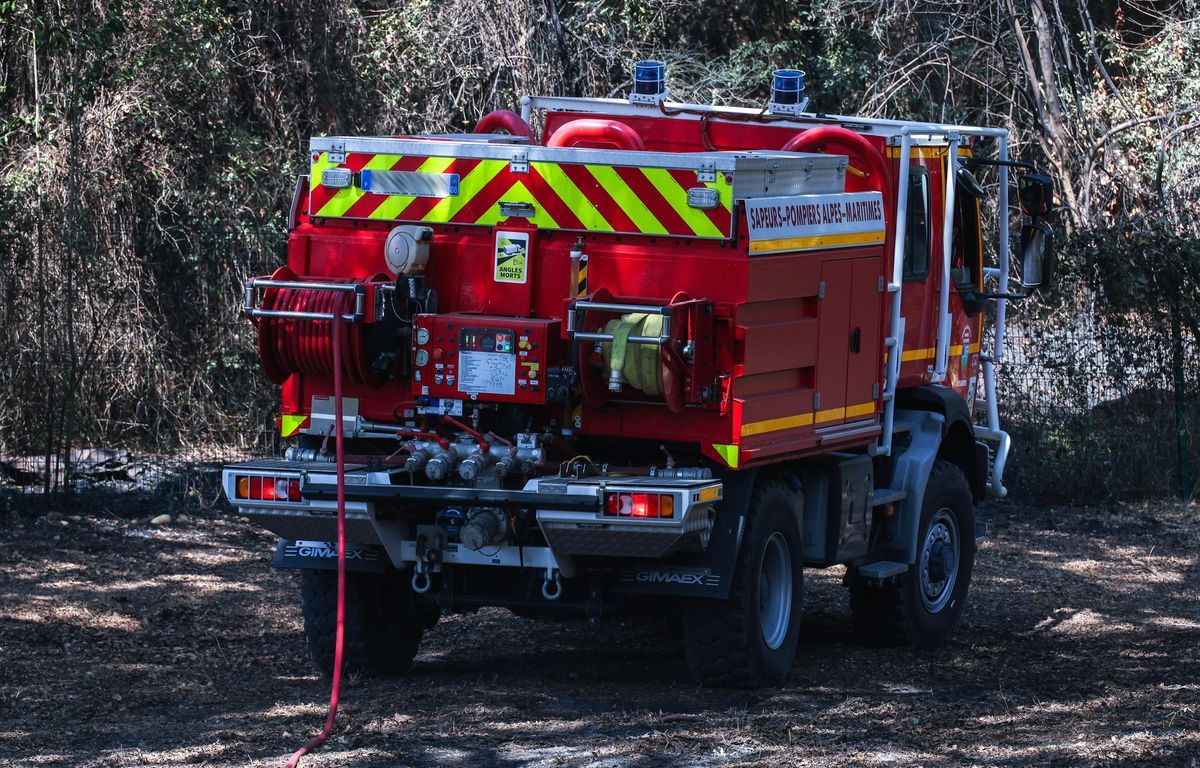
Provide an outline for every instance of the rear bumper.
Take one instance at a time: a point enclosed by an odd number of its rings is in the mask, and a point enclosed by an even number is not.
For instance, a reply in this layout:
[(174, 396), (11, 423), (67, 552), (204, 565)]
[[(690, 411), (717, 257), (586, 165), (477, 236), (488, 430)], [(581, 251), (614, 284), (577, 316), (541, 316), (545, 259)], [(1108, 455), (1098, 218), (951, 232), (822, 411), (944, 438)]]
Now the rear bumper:
[[(461, 509), (490, 508), (533, 511), (549, 548), (556, 558), (583, 556), (602, 558), (660, 558), (677, 552), (704, 551), (714, 523), (714, 505), (722, 496), (721, 481), (640, 477), (616, 478), (541, 478), (530, 480), (522, 490), (408, 485), (408, 474), (349, 464), (346, 468), (345, 488), (347, 541), (351, 544), (383, 546), (396, 566), (411, 564), (417, 541), (406, 510), (427, 512), (453, 507)], [(223, 472), (223, 487), (227, 497), (240, 514), (287, 540), (332, 541), (336, 539), (337, 482), (335, 465), (325, 462), (257, 461), (228, 465)], [(673, 495), (675, 514), (669, 519), (637, 519), (604, 515), (605, 494), (622, 492)], [(293, 500), (246, 498), (237, 481), (245, 477), (260, 478), (257, 488), (276, 479), (300, 479), (300, 498)], [(505, 565), (504, 558), (477, 558), (464, 550), (461, 564)]]
[[(483, 489), (447, 486), (379, 485), (347, 485), (345, 498), (368, 503), (385, 501), (400, 505), (441, 507), (460, 506), (495, 507), (509, 509), (541, 509), (588, 513), (598, 512), (600, 502), (597, 496), (561, 493), (540, 493), (535, 490)], [(302, 483), (302, 495), (307, 499), (321, 501), (336, 501), (337, 493), (336, 477), (331, 483), (322, 476)]]

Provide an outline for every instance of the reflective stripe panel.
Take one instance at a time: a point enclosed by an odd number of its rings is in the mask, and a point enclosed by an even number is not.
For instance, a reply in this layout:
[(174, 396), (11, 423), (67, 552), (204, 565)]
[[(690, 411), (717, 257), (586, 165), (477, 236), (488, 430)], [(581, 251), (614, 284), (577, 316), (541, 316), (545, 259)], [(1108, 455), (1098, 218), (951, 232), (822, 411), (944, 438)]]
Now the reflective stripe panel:
[(820, 235), (816, 236), (778, 240), (765, 240), (752, 242), (750, 246), (750, 253), (809, 250), (825, 248), (854, 246), (861, 245), (879, 244), (884, 242), (885, 236), (884, 231), (873, 232)]
[[(539, 227), (600, 232), (665, 235), (706, 238), (725, 238), (730, 234), (734, 206), (731, 183), (724, 178), (702, 184), (690, 170), (531, 162), (528, 173), (512, 173), (508, 160), (361, 154), (351, 152), (343, 163), (331, 163), (326, 152), (313, 157), (311, 171), (310, 212), (313, 216), (367, 220), (496, 225), (510, 218), (501, 211), (501, 203), (526, 203), (530, 222)], [(358, 172), (365, 170), (390, 170), (457, 175), (458, 194), (440, 198), (362, 191)], [(687, 205), (687, 190), (694, 187), (709, 187), (717, 192), (718, 205), (712, 210), (701, 210)], [(354, 184), (347, 188), (325, 188), (321, 183), (322, 173), (329, 168), (342, 168), (354, 174)]]
[(459, 211), (493, 180), (509, 164), (500, 160), (482, 160), (476, 167), (460, 180), (459, 195), (442, 199), (422, 217), (422, 221), (439, 223), (453, 220)]
[(876, 402), (872, 401), (864, 403), (819, 411), (799, 414), (743, 424), (740, 433), (743, 438), (751, 436), (837, 420), (873, 415), (877, 410)]
[(588, 165), (587, 169), (600, 185), (624, 211), (640, 232), (655, 234), (667, 234), (667, 230), (652, 213), (641, 198), (635, 194), (612, 166), (600, 166)]
[(668, 170), (659, 168), (648, 168), (640, 170), (675, 212), (694, 232), (703, 237), (719, 237), (723, 234), (702, 210), (689, 206), (687, 200), (687, 190), (680, 185)]

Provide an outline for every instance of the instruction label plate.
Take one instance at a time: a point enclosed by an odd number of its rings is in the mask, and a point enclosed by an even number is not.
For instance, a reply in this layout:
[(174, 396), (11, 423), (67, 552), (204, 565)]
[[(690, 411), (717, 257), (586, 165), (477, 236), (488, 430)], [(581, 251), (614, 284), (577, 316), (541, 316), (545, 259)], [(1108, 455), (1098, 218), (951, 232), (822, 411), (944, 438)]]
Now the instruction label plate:
[(511, 395), (515, 394), (516, 378), (516, 357), (512, 354), (489, 352), (459, 352), (458, 390), (463, 392), (475, 394), (490, 394)]

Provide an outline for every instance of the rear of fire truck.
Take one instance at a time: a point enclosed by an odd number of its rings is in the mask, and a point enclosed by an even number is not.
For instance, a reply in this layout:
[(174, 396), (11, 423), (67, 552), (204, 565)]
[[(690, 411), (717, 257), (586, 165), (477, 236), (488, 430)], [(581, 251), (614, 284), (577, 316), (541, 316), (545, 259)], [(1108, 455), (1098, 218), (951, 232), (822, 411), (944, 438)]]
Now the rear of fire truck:
[[(989, 492), (1000, 496), (1008, 439), (998, 423), (991, 364), (1003, 353), (1003, 323), (1010, 294), (1008, 220), (1003, 216), (989, 260), (979, 211), (986, 195), (975, 175), (995, 167), (999, 210), (1008, 212), (1009, 162), (1004, 130), (820, 115), (806, 112), (802, 72), (779, 71), (769, 106), (759, 111), (668, 102), (661, 63), (640, 63), (629, 99), (524, 98), (521, 111), (487, 114), (472, 135), (312, 138), (309, 171), (296, 184), (286, 265), (245, 285), (245, 312), (256, 323), (263, 372), (281, 388), (284, 459), (233, 464), (224, 472), (224, 492), (240, 513), (280, 536), (274, 565), (299, 570), (308, 647), (321, 670), (333, 669), (339, 522), (345, 526), (345, 667), (363, 673), (398, 673), (410, 666), (424, 631), (446, 613), (499, 605), (522, 615), (603, 616), (656, 605), (681, 621), (689, 669), (701, 684), (749, 685), (782, 681), (792, 664), (800, 626), (804, 569), (844, 565), (856, 626), (874, 642), (937, 645), (950, 633), (964, 607), (980, 528), (973, 511)], [(1031, 289), (1047, 278), (1049, 179), (1027, 172), (1021, 181), (1023, 283)], [(985, 351), (983, 318), (989, 306), (996, 321)]]

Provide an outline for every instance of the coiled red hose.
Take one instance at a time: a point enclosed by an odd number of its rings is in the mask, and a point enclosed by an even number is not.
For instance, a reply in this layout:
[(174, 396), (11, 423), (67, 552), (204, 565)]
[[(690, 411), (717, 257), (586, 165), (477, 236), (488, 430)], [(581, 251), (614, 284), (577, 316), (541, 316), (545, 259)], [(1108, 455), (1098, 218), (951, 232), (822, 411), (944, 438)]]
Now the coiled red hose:
[[(294, 373), (330, 377), (335, 367), (332, 351), (335, 335), (328, 320), (277, 318), (258, 318), (259, 350), (264, 372), (274, 383), (281, 383)], [(281, 288), (269, 288), (264, 291), (261, 308), (267, 310), (329, 314), (349, 312), (352, 305), (346, 294), (334, 291)], [(380, 386), (384, 379), (372, 371), (366, 356), (361, 328), (351, 323), (338, 323), (336, 335), (342, 350), (340, 369), (345, 380), (356, 385)], [(285, 267), (273, 273), (272, 279), (290, 281), (301, 280), (289, 269)], [(343, 279), (321, 278), (322, 283), (369, 283), (373, 278)]]
[[(345, 510), (345, 461), (343, 428), (341, 332), (344, 322), (337, 316), (330, 324), (330, 342), (334, 385), (337, 498), (337, 607), (333, 674), (331, 692), (326, 721), (321, 732), (298, 749), (287, 762), (286, 768), (296, 768), (303, 755), (322, 746), (333, 731), (340, 697), (340, 688), (343, 660), (345, 625), (345, 595), (346, 573), (345, 553), (346, 543)], [(333, 305), (339, 313), (344, 312), (345, 295), (338, 295), (340, 301)]]

